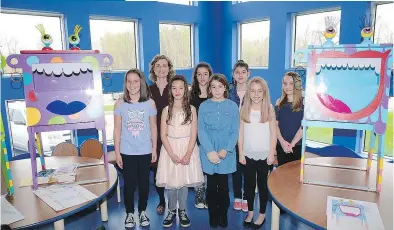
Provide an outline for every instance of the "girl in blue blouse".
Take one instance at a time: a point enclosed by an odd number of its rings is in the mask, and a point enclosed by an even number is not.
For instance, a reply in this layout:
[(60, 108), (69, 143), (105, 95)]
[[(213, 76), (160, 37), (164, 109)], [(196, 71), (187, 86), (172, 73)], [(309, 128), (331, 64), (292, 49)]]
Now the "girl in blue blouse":
[(200, 154), (203, 171), (207, 174), (207, 200), (209, 215), (210, 226), (215, 227), (219, 226), (223, 227), (227, 227), (228, 223), (227, 218), (227, 213), (230, 201), (229, 198), (228, 175), (236, 171), (236, 152), (235, 147), (237, 142), (239, 129), (239, 109), (235, 102), (228, 99), (228, 84), (224, 75), (220, 74), (214, 74), (210, 79), (208, 83), (208, 95), (209, 99), (204, 102), (200, 105), (198, 116), (198, 136), (200, 143)]

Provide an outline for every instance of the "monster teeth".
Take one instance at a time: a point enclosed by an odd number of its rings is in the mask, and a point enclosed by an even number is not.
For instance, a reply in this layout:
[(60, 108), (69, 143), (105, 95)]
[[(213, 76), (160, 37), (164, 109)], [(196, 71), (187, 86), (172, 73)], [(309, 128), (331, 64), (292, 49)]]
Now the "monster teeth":
[(46, 63), (44, 64), (33, 64), (32, 67), (33, 72), (35, 71), (41, 73), (45, 72), (45, 74), (50, 75), (50, 74), (59, 75), (63, 74), (70, 75), (74, 73), (74, 74), (78, 74), (81, 72), (85, 72), (88, 70), (92, 71), (91, 64), (89, 63), (55, 63), (57, 64), (50, 63)]
[(353, 69), (361, 69), (374, 68), (376, 73), (380, 74), (381, 59), (375, 58), (319, 58), (316, 65), (316, 72), (320, 72), (321, 68), (321, 67), (328, 68), (340, 68), (344, 69), (348, 68)]

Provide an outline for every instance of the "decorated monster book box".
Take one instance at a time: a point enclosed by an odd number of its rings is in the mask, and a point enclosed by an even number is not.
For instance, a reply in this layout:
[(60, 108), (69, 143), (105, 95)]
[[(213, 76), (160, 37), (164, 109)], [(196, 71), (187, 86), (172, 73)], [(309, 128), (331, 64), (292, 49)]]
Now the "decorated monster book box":
[[(352, 44), (336, 45), (331, 41), (335, 34), (335, 25), (327, 26), (325, 35), (327, 42), (320, 46), (309, 45), (308, 49), (295, 51), (295, 60), (300, 63), (307, 62), (307, 72), (305, 94), (304, 120), (302, 122), (303, 129), (302, 150), (300, 177), (301, 182), (311, 184), (379, 192), (381, 188), (383, 165), (384, 142), (387, 123), (391, 68), (393, 44), (374, 44), (370, 41), (373, 31), (367, 22), (361, 32), (363, 40), (362, 44)], [(370, 148), (366, 167), (360, 167), (344, 165), (318, 165), (320, 166), (342, 168), (348, 170), (364, 170), (368, 172), (371, 167), (373, 150), (376, 136), (378, 140), (376, 188), (329, 183), (325, 182), (304, 180), (304, 166), (313, 164), (305, 161), (306, 129), (312, 126), (371, 131)]]
[[(100, 54), (99, 51), (89, 50), (34, 50), (32, 51), (22, 51), (18, 54), (9, 55), (7, 59), (8, 65), (12, 68), (22, 68), (26, 108), (27, 122), (29, 137), (29, 148), (31, 160), (33, 183), (33, 188), (37, 190), (37, 167), (35, 153), (35, 135), (44, 132), (48, 132), (62, 130), (70, 130), (94, 128), (102, 132), (103, 142), (104, 162), (106, 169), (106, 175), (108, 180), (108, 167), (106, 137), (102, 87), (101, 67), (110, 66), (112, 62), (112, 57), (107, 54)], [(37, 145), (42, 151), (39, 137)], [(45, 165), (43, 156), (40, 164)]]

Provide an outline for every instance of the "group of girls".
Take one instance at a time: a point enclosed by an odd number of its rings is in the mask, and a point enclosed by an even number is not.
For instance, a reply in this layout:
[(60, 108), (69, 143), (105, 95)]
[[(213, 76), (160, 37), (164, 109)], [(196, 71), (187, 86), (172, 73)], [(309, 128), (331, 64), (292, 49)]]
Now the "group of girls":
[[(230, 205), (228, 175), (232, 173), (234, 194), (234, 209), (249, 212), (243, 225), (257, 229), (265, 223), (265, 209), (268, 197), (267, 184), (269, 165), (273, 164), (276, 151), (279, 165), (299, 159), (301, 154), (300, 141), (302, 136), (301, 123), (303, 112), (301, 80), (297, 74), (292, 72), (286, 73), (282, 80), (282, 95), (274, 107), (271, 103), (268, 85), (262, 77), (249, 78), (249, 66), (241, 60), (236, 63), (233, 69), (233, 80), (230, 85), (223, 74), (214, 74), (208, 63), (199, 63), (194, 70), (192, 84), (189, 91), (187, 80), (181, 75), (176, 75), (171, 60), (164, 55), (156, 55), (150, 64), (149, 78), (154, 83), (148, 87), (143, 73), (137, 69), (130, 69), (125, 76), (123, 97), (116, 102), (114, 114), (115, 124), (114, 130), (115, 150), (117, 165), (123, 170), (124, 184), (124, 200), (126, 211), (125, 227), (133, 227), (136, 223), (134, 215), (134, 193), (138, 186), (139, 199), (138, 204), (138, 217), (140, 226), (147, 226), (151, 224), (146, 212), (149, 189), (149, 170), (153, 170), (156, 189), (159, 197), (159, 203), (155, 210), (162, 215), (168, 207), (167, 215), (163, 222), (163, 227), (170, 227), (178, 215), (181, 226), (186, 227), (190, 226), (190, 220), (186, 212), (188, 188), (195, 188), (195, 202), (197, 208), (208, 208), (210, 227), (227, 227), (228, 223), (227, 213)], [(253, 222), (256, 181), (259, 193), (260, 205), (259, 214)], [(163, 189), (167, 190), (167, 206)]]

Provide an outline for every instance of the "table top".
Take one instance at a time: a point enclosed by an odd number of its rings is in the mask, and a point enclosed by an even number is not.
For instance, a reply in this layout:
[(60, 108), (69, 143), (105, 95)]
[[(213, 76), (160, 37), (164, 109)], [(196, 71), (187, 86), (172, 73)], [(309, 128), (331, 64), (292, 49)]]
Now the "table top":
[[(108, 164), (109, 168), (109, 181), (105, 182), (82, 185), (82, 186), (99, 197), (97, 199), (57, 212), (48, 205), (32, 192), (32, 186), (23, 187), (19, 187), (22, 178), (31, 177), (31, 164), (30, 159), (10, 161), (15, 191), (13, 197), (6, 199), (24, 216), (24, 220), (13, 223), (9, 226), (13, 229), (16, 229), (41, 225), (54, 222), (58, 220), (63, 219), (92, 205), (101, 199), (110, 191), (114, 188), (117, 180), (117, 172), (112, 164)], [(54, 156), (50, 157), (46, 157), (45, 160), (47, 169), (59, 167), (61, 164), (76, 163), (92, 163), (97, 162), (100, 160), (90, 158), (71, 156)], [(76, 181), (81, 181), (95, 179), (106, 178), (106, 172), (103, 164), (94, 166), (77, 168)], [(41, 169), (40, 161), (37, 159), (37, 169)]]
[[(393, 164), (385, 162), (383, 166), (382, 190), (380, 193), (330, 187), (306, 184), (300, 183), (300, 161), (295, 161), (281, 166), (274, 170), (270, 175), (268, 181), (268, 188), (274, 202), (288, 213), (306, 224), (317, 229), (327, 229), (326, 207), (327, 203), (327, 197), (330, 196), (376, 203), (386, 230), (393, 229)], [(304, 180), (320, 181), (360, 186), (376, 187), (377, 163), (373, 161), (370, 172), (359, 170), (349, 170), (308, 165), (304, 165)], [(367, 159), (344, 158), (319, 157), (306, 159), (306, 162), (348, 165), (360, 167), (365, 167), (367, 163)]]

